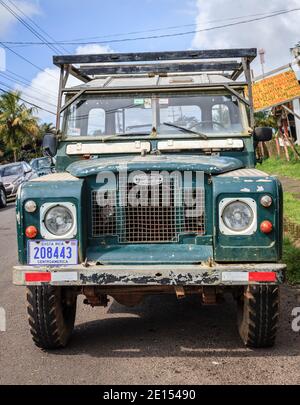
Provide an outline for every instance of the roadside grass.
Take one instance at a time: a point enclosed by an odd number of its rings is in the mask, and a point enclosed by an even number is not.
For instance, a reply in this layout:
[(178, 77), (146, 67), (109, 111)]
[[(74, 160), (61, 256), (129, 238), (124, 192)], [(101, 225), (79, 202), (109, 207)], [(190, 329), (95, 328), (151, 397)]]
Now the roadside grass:
[[(294, 197), (292, 193), (288, 192), (284, 192), (284, 216), (294, 223), (295, 223), (300, 225), (300, 200)], [(299, 266), (300, 268), (300, 263)]]
[(284, 239), (283, 250), (283, 260), (282, 258), (283, 263), (287, 264), (287, 280), (289, 284), (300, 284), (300, 249), (295, 247), (291, 241), (287, 238)]
[(274, 158), (270, 158), (263, 161), (263, 162), (258, 168), (268, 173), (269, 174), (273, 174), (277, 175), (284, 176), (300, 180), (300, 161), (293, 159), (289, 162), (288, 162), (283, 159)]

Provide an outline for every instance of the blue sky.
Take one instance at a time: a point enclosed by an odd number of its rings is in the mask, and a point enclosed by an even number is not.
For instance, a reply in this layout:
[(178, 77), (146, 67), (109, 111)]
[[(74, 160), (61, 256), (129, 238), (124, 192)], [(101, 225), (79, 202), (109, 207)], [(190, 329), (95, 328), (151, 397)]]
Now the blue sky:
[[(77, 49), (78, 45), (66, 46), (68, 53), (89, 52), (93, 53), (111, 51), (123, 52), (197, 49), (245, 47), (265, 48), (266, 52), (266, 71), (293, 61), (289, 49), (300, 40), (299, 23), (300, 11), (242, 25), (170, 38), (157, 39), (118, 43), (104, 44), (109, 39), (131, 38), (137, 35), (124, 35), (117, 37), (112, 35), (136, 31), (162, 29), (158, 32), (146, 33), (140, 35), (168, 34), (186, 31), (205, 29), (232, 22), (242, 21), (253, 15), (300, 7), (300, 0), (287, 0), (283, 3), (279, 0), (126, 0), (0, 0), (12, 8), (15, 5), (49, 34), (57, 40), (68, 40), (98, 36), (112, 36), (101, 41), (96, 45)], [(57, 84), (57, 71), (52, 64), (53, 51), (44, 46), (13, 47), (13, 50), (19, 53), (41, 68), (42, 73), (7, 50), (7, 74), (17, 74), (30, 83), (20, 83), (13, 80), (16, 76), (8, 78), (0, 74), (0, 82), (22, 91), (25, 98), (51, 111), (55, 111)], [(39, 40), (0, 4), (0, 41), (37, 41)], [(39, 110), (39, 115), (42, 120), (53, 121), (53, 115)], [(256, 73), (261, 73), (258, 61), (253, 66)], [(174, 25), (183, 27), (175, 29), (165, 29)]]
[[(65, 40), (130, 32), (135, 31), (140, 31), (168, 26), (189, 24), (195, 23), (197, 10), (194, 2), (187, 0), (125, 0), (90, 0), (86, 1), (80, 0), (42, 0), (37, 3), (36, 11), (31, 18), (41, 26), (47, 32), (57, 40)], [(168, 39), (112, 44), (111, 47), (116, 51), (124, 51), (124, 52), (149, 50), (186, 49), (191, 45), (192, 35), (179, 38), (175, 41)], [(23, 48), (13, 48), (18, 52), (25, 56), (35, 63), (43, 68), (51, 66), (53, 52), (46, 47), (32, 46)], [(19, 23), (14, 23), (5, 34), (5, 40), (10, 41), (34, 41), (38, 40), (28, 30)], [(15, 72), (20, 73), (29, 78), (36, 73), (35, 69), (15, 56), (8, 52), (7, 57), (7, 66), (13, 66)], [(76, 46), (68, 46), (69, 53), (75, 52)]]

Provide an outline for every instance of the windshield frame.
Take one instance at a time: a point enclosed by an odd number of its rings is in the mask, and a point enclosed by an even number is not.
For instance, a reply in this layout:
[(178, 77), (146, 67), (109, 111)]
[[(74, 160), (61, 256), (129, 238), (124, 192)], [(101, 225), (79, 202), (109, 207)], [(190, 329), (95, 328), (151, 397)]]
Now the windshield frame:
[[(136, 91), (132, 89), (125, 91), (118, 92), (112, 91), (87, 90), (80, 96), (95, 95), (99, 95), (99, 99), (103, 97), (110, 98), (125, 97), (127, 96), (141, 98), (141, 97), (154, 99), (170, 97), (183, 96), (232, 96), (232, 93), (224, 88), (217, 87), (219, 88), (193, 89), (159, 89), (155, 90), (140, 89)], [(119, 134), (87, 135), (76, 136), (64, 133), (64, 128), (66, 128), (67, 115), (67, 109), (61, 113), (61, 133), (64, 141), (95, 141), (99, 140), (103, 141), (107, 139), (125, 140), (142, 139), (151, 139), (151, 131), (149, 131), (149, 135), (135, 133), (126, 135)], [(211, 132), (207, 133), (208, 139), (225, 138), (230, 138), (251, 137), (250, 125), (246, 105), (240, 99), (236, 99), (239, 107), (240, 119), (242, 128), (241, 132)], [(166, 131), (165, 134), (161, 132), (156, 135), (157, 139), (169, 139), (176, 138), (193, 139), (198, 138), (198, 134), (185, 133), (179, 130), (177, 132), (171, 133)], [(70, 92), (68, 98), (66, 98), (66, 103), (75, 95)], [(78, 97), (74, 102), (69, 105), (68, 108), (78, 101)], [(144, 133), (146, 131), (140, 131)]]

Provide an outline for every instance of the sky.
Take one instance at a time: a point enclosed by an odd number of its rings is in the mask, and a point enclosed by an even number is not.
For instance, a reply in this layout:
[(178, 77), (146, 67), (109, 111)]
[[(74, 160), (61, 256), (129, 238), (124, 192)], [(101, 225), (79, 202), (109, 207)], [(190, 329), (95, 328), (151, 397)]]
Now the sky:
[[(3, 2), (23, 18), (31, 25), (38, 24), (34, 28), (48, 34), (57, 41), (88, 42), (90, 37), (101, 37), (94, 45), (64, 45), (64, 49), (60, 49), (61, 54), (74, 53), (129, 52), (227, 48), (240, 47), (254, 47), (265, 49), (266, 71), (283, 65), (292, 61), (290, 50), (300, 39), (299, 23), (300, 10), (268, 19), (220, 28), (214, 28), (256, 18), (260, 18), (271, 13), (300, 7), (300, 0), (227, 0), (87, 0), (0, 0), (0, 41), (21, 42), (34, 42), (39, 41), (32, 32), (3, 7)], [(23, 98), (48, 110), (48, 112), (39, 110), (38, 115), (41, 120), (48, 122), (54, 122), (55, 107), (57, 101), (58, 71), (52, 64), (52, 58), (54, 51), (46, 46), (6, 44), (12, 49), (6, 49), (6, 71), (0, 73), (0, 88), (22, 90)], [(126, 41), (122, 40), (139, 37), (182, 33), (189, 32), (189, 34), (171, 37)], [(258, 59), (253, 66), (256, 74), (262, 73)]]

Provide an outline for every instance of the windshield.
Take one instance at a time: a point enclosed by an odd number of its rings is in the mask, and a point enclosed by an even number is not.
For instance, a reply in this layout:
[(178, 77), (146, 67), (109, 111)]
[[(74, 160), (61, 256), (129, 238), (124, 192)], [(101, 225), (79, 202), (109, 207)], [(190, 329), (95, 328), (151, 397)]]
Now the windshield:
[(0, 168), (0, 175), (1, 177), (16, 176), (22, 175), (23, 171), (22, 172), (22, 167), (21, 165), (18, 165), (14, 166), (10, 166), (2, 168)]
[(47, 158), (40, 158), (42, 159), (33, 160), (31, 163), (31, 167), (35, 170), (44, 169), (42, 168), (47, 168), (51, 167), (51, 159)]
[(87, 95), (82, 96), (67, 109), (64, 116), (62, 131), (68, 136), (91, 136), (114, 135), (149, 135), (155, 131), (157, 135), (183, 135), (187, 136), (187, 130), (211, 136), (240, 134), (246, 130), (243, 124), (243, 107), (237, 98), (231, 95), (192, 95), (175, 95), (171, 94), (159, 95), (140, 95), (119, 96)]

